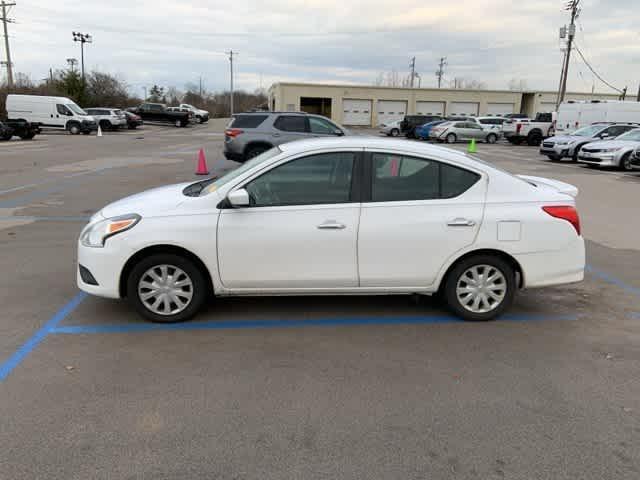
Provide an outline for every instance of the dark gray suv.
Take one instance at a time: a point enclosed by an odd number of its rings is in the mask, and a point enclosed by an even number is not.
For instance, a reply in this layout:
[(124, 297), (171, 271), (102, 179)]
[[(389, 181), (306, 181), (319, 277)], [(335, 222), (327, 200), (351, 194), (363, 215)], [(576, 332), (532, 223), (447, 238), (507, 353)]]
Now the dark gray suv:
[(249, 112), (234, 115), (229, 123), (225, 132), (224, 154), (227, 159), (242, 162), (254, 157), (275, 146), (301, 139), (317, 137), (339, 136), (350, 135), (344, 127), (339, 126), (322, 116), (298, 112)]

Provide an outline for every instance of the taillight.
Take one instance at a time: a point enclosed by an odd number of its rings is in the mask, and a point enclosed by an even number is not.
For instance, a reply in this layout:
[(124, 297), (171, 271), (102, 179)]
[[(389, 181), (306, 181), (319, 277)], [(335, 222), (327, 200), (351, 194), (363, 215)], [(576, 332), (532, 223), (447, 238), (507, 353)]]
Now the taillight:
[(242, 129), (235, 128), (225, 129), (225, 134), (226, 136), (234, 138), (243, 133), (244, 133)]
[(556, 218), (562, 219), (567, 221), (572, 224), (579, 236), (581, 233), (581, 229), (579, 216), (577, 211), (575, 207), (571, 206), (545, 206), (541, 208), (548, 214)]
[(523, 125), (520, 123), (518, 123), (516, 129), (516, 133), (520, 133)]

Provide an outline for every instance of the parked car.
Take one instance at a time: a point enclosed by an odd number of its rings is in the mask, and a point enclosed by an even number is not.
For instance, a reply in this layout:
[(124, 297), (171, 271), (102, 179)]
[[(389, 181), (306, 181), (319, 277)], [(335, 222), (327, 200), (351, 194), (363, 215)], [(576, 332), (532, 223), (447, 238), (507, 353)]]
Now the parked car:
[(498, 132), (489, 131), (485, 131), (478, 123), (467, 120), (468, 121), (446, 122), (431, 128), (429, 138), (438, 141), (452, 144), (461, 141), (465, 141), (474, 139), (478, 141), (483, 141), (491, 144), (496, 143), (499, 137)]
[(603, 124), (602, 123), (581, 128), (570, 135), (562, 135), (549, 138), (544, 141), (540, 149), (540, 154), (547, 156), (550, 160), (557, 161), (565, 158), (569, 158), (573, 161), (577, 163), (581, 148), (587, 144), (597, 140), (612, 139), (617, 137), (628, 131), (638, 127), (638, 125), (630, 124)]
[(86, 109), (86, 112), (94, 118), (102, 130), (116, 130), (127, 125), (127, 121), (123, 111), (119, 109), (96, 107)]
[(538, 177), (516, 176), (459, 152), (426, 144), (360, 136), (292, 142), (275, 147), (219, 178), (155, 188), (108, 205), (94, 215), (79, 236), (77, 282), (82, 291), (109, 298), (127, 298), (138, 312), (153, 322), (175, 322), (193, 318), (209, 296), (259, 295), (396, 294), (433, 294), (440, 292), (453, 312), (466, 320), (491, 320), (508, 309), (518, 289), (550, 286), (582, 281), (585, 271), (585, 247), (575, 203), (577, 188), (562, 182)]
[(143, 121), (141, 117), (138, 115), (128, 111), (124, 110), (123, 112), (125, 116), (127, 123), (127, 128), (130, 129), (135, 129), (138, 127), (143, 125)]
[(139, 107), (130, 108), (127, 110), (141, 117), (143, 121), (150, 123), (172, 124), (178, 127), (185, 127), (189, 124), (192, 117), (192, 112), (176, 111), (171, 111), (167, 109), (166, 105), (158, 103), (151, 103), (147, 102), (140, 105)]
[(171, 107), (167, 107), (167, 111), (170, 112), (183, 112), (189, 114), (189, 122), (193, 124), (197, 123), (196, 119), (191, 110), (183, 107), (175, 106), (169, 106)]
[(633, 170), (632, 158), (634, 150), (640, 145), (640, 128), (636, 128), (619, 136), (613, 140), (607, 141), (599, 141), (586, 144), (579, 150), (578, 161), (594, 167), (616, 167), (625, 170)]
[(24, 140), (30, 140), (34, 138), (36, 134), (40, 132), (39, 125), (35, 123), (31, 123), (21, 120), (7, 120), (3, 121), (0, 121), (0, 140), (5, 141), (9, 141), (13, 136), (17, 136)]
[(43, 128), (65, 130), (73, 134), (89, 134), (97, 129), (97, 124), (93, 117), (68, 98), (64, 97), (33, 95), (9, 94), (6, 99), (6, 106), (8, 122), (21, 122), (28, 131), (27, 136), (35, 135), (34, 124), (39, 129)]
[(509, 119), (527, 119), (528, 117), (528, 115), (523, 113), (512, 113), (510, 114), (506, 114), (502, 116), (502, 118)]
[(502, 126), (506, 119), (501, 117), (495, 117), (487, 116), (485, 117), (470, 117), (468, 120), (476, 123), (482, 127), (484, 131), (492, 131), (497, 133), (500, 138), (502, 131)]
[(243, 162), (281, 144), (311, 137), (331, 137), (349, 135), (349, 131), (322, 116), (298, 112), (247, 112), (233, 116), (225, 131), (224, 154), (227, 159)]
[(631, 156), (631, 166), (635, 169), (640, 168), (640, 147), (637, 147), (634, 151)]
[(444, 119), (440, 116), (432, 115), (406, 115), (401, 123), (401, 133), (403, 134), (408, 138), (415, 138), (415, 128), (430, 122)]
[(437, 121), (429, 122), (416, 128), (415, 131), (415, 137), (424, 140), (428, 140), (431, 129), (435, 126), (442, 124), (446, 122), (446, 120), (439, 120)]
[(533, 120), (527, 119), (509, 119), (504, 122), (502, 126), (503, 135), (511, 144), (518, 145), (526, 141), (529, 146), (539, 146), (544, 139), (552, 135), (554, 131), (554, 125), (555, 113), (538, 113)]
[(181, 108), (185, 108), (192, 112), (195, 118), (197, 123), (204, 123), (208, 122), (209, 118), (209, 112), (205, 110), (197, 108), (189, 104), (180, 104), (179, 107)]
[(396, 137), (400, 135), (401, 131), (401, 120), (396, 120), (396, 121), (380, 124), (380, 132), (388, 136)]

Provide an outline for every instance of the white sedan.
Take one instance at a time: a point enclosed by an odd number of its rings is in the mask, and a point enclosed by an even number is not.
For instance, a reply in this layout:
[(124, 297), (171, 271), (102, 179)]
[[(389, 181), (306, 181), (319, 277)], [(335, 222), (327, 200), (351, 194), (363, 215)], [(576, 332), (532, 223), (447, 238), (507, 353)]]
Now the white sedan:
[(82, 231), (78, 245), (78, 286), (88, 293), (110, 298), (127, 298), (144, 317), (157, 322), (183, 321), (195, 315), (209, 296), (376, 294), (441, 294), (453, 312), (466, 320), (489, 320), (501, 314), (511, 304), (517, 289), (573, 283), (584, 279), (585, 249), (575, 204), (576, 187), (557, 181), (534, 177), (515, 176), (465, 154), (422, 143), (352, 136), (333, 139), (315, 139), (279, 145), (220, 178), (156, 188), (112, 203), (96, 214)]

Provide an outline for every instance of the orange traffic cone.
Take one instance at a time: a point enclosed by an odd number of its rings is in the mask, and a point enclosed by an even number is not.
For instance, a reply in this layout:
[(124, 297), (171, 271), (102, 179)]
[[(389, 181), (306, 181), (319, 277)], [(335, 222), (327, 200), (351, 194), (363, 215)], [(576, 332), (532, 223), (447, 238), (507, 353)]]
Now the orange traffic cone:
[(198, 160), (197, 169), (195, 173), (197, 175), (207, 175), (210, 173), (209, 172), (207, 168), (205, 154), (203, 148), (201, 148), (198, 153)]

